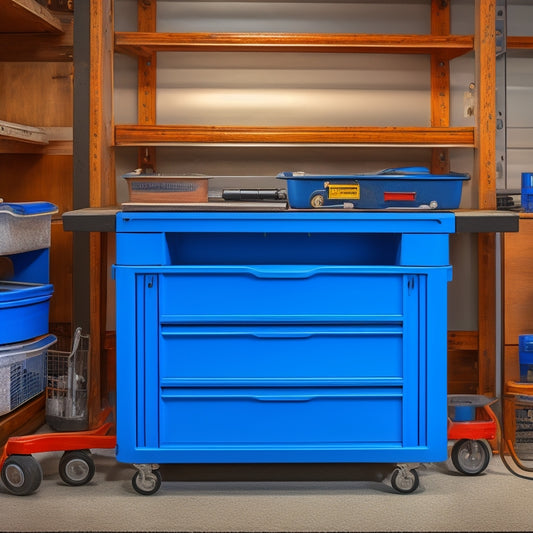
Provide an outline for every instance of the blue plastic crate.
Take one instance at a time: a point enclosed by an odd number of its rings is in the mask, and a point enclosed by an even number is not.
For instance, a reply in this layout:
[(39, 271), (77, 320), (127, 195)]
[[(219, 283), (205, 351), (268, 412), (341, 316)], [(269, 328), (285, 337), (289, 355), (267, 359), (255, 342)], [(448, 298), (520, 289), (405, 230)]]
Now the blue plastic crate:
[(452, 173), (441, 175), (433, 175), (426, 167), (405, 167), (382, 170), (378, 173), (342, 175), (320, 175), (301, 172), (282, 172), (277, 178), (287, 180), (288, 198), (290, 207), (299, 209), (331, 207), (344, 207), (348, 202), (353, 208), (372, 209), (401, 208), (457, 209), (460, 203), (463, 181), (471, 179), (468, 174)]

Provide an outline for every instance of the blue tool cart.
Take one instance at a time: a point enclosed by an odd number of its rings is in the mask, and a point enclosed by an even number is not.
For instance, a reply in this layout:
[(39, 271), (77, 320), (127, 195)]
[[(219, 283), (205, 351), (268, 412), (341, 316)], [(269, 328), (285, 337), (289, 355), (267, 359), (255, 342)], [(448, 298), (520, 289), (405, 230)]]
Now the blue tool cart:
[(455, 214), (442, 212), (284, 212), (119, 212), (116, 216), (117, 366), (117, 459), (137, 466), (132, 486), (142, 494), (156, 493), (161, 483), (159, 463), (390, 463), (398, 466), (392, 474), (392, 486), (400, 492), (411, 492), (418, 487), (418, 476), (411, 464), (447, 459), (447, 394), (446, 387), (447, 285), (452, 273), (448, 255), (449, 234), (455, 231)]

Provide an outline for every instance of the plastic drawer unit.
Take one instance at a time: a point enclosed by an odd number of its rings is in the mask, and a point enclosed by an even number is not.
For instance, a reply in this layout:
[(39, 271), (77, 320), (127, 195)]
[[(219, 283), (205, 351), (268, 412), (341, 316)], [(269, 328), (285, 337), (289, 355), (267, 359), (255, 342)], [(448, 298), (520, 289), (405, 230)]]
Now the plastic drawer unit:
[[(133, 485), (140, 494), (155, 493), (161, 482), (157, 463), (407, 463), (442, 461), (447, 458), (447, 407), (446, 380), (447, 284), (451, 277), (447, 240), (455, 227), (454, 214), (439, 212), (284, 212), (133, 212), (116, 214), (117, 258), (113, 269), (117, 293), (117, 460), (137, 465)], [(412, 488), (407, 480), (398, 490), (408, 492)]]

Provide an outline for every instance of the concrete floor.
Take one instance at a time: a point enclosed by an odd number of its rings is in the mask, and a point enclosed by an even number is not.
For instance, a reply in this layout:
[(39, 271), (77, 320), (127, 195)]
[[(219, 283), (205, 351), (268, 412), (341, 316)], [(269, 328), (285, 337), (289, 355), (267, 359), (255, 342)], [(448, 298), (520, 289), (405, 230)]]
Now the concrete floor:
[[(132, 489), (131, 480), (134, 470), (130, 465), (118, 464), (111, 450), (95, 450), (96, 475), (89, 484), (79, 487), (66, 486), (59, 477), (57, 468), (61, 452), (36, 455), (43, 470), (43, 483), (32, 496), (13, 496), (0, 484), (1, 531), (227, 531), (258, 531), (528, 531), (533, 530), (533, 482), (510, 474), (498, 456), (493, 457), (486, 471), (478, 476), (465, 476), (455, 472), (450, 461), (419, 466), (420, 488), (412, 494), (402, 495), (393, 490), (388, 481), (327, 481), (324, 472), (308, 472), (310, 481), (242, 481), (244, 472), (232, 474), (227, 470), (218, 472), (219, 480), (203, 481), (184, 481), (177, 466), (162, 466), (163, 482), (161, 489), (153, 496), (141, 496)], [(261, 474), (249, 466), (250, 478)]]

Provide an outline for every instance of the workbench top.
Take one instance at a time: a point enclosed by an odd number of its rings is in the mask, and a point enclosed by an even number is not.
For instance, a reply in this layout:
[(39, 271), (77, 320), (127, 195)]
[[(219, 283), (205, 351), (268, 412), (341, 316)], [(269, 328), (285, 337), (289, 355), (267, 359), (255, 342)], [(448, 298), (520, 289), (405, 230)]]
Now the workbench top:
[[(519, 220), (523, 213), (512, 211), (482, 210), (455, 210), (446, 212), (455, 214), (455, 233), (486, 233), (517, 232), (519, 227)], [(116, 214), (123, 212), (140, 212), (131, 203), (123, 206), (116, 206), (93, 208), (85, 208), (63, 213), (62, 217), (65, 231), (86, 232), (116, 232)], [(223, 208), (211, 205), (202, 208), (193, 204), (184, 207), (184, 204), (174, 205), (160, 204), (156, 206), (143, 206), (142, 212), (167, 212), (171, 211), (190, 212), (228, 212), (228, 205)], [(233, 212), (271, 212), (300, 213), (304, 212), (318, 214), (318, 210), (285, 210), (282, 203), (271, 207), (269, 202), (268, 210), (263, 203), (246, 203), (239, 203), (238, 209), (234, 207)], [(413, 211), (386, 211), (386, 213), (413, 213)], [(419, 213), (441, 213), (441, 211), (430, 211), (424, 210)], [(358, 213), (366, 213), (375, 211), (358, 211)], [(346, 213), (355, 213), (351, 210)]]

